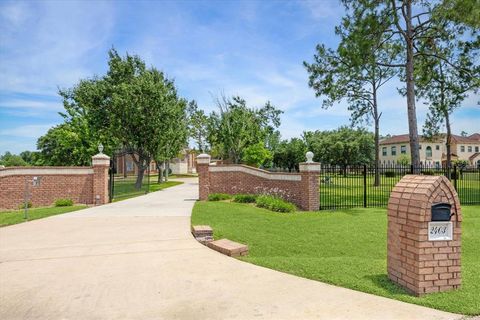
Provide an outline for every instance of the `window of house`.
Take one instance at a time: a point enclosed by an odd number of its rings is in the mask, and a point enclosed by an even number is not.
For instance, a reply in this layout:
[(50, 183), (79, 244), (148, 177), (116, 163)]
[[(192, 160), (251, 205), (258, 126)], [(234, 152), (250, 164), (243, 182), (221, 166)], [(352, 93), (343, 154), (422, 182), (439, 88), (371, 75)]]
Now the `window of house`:
[(407, 146), (403, 145), (401, 147), (401, 154), (406, 154), (406, 147)]
[(461, 146), (460, 149), (461, 152), (465, 152), (465, 146)]
[(475, 148), (475, 152), (479, 152), (479, 146), (476, 146)]
[(472, 146), (468, 146), (468, 152), (472, 152)]
[(394, 156), (396, 155), (396, 146), (392, 146), (391, 149), (391, 155)]
[(431, 158), (432, 156), (432, 148), (429, 146), (427, 146), (426, 149), (426, 156), (427, 158)]
[(420, 146), (419, 144), (419, 150), (423, 149), (422, 148), (421, 144)]
[(382, 154), (383, 156), (387, 156), (387, 147), (383, 147), (382, 150)]
[(436, 145), (436, 150), (440, 150), (440, 145)]

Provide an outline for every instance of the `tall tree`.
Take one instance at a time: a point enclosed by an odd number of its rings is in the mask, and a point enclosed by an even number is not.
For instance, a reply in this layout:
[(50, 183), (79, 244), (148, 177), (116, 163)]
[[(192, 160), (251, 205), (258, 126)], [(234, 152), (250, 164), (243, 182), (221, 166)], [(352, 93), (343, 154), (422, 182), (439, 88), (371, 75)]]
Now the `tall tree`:
[(199, 151), (202, 153), (206, 152), (207, 147), (207, 143), (206, 139), (208, 134), (208, 117), (203, 110), (199, 108), (195, 100), (192, 100), (188, 105), (187, 111), (188, 115), (188, 123), (189, 135), (195, 142), (197, 146)]
[(423, 57), (418, 60), (417, 67), (416, 79), (419, 96), (423, 97), (429, 105), (429, 111), (424, 128), (424, 134), (428, 137), (439, 136), (441, 127), (445, 124), (446, 129), (446, 153), (447, 175), (450, 176), (451, 158), (451, 141), (452, 133), (450, 117), (454, 110), (458, 108), (469, 93), (477, 93), (480, 87), (480, 66), (478, 58), (480, 51), (480, 36), (476, 35), (477, 41), (466, 42), (456, 38), (456, 35), (445, 32), (442, 39), (433, 40), (424, 44), (432, 47), (430, 50), (447, 59), (437, 59), (430, 57)]
[(396, 71), (391, 68), (377, 64), (378, 60), (393, 62), (398, 52), (397, 46), (384, 44), (388, 41), (385, 34), (376, 31), (382, 27), (382, 22), (375, 11), (367, 11), (360, 7), (350, 7), (346, 4), (347, 13), (340, 25), (336, 27), (335, 32), (340, 38), (340, 43), (335, 51), (322, 44), (317, 46), (313, 64), (303, 62), (309, 73), (309, 86), (314, 89), (317, 97), (325, 96), (322, 106), (326, 108), (331, 107), (336, 102), (346, 99), (348, 103), (348, 108), (351, 113), (351, 121), (353, 126), (364, 120), (368, 121), (373, 120), (375, 131), (375, 161), (376, 167), (374, 185), (378, 186), (380, 182), (380, 176), (378, 168), (379, 160), (380, 121), (382, 114), (379, 110), (378, 93), (381, 87), (396, 75)]
[(314, 153), (314, 160), (325, 164), (341, 166), (344, 173), (346, 174), (348, 165), (356, 165), (371, 164), (374, 160), (374, 138), (372, 134), (364, 129), (354, 129), (343, 126), (338, 129), (330, 131), (303, 132), (303, 137), (309, 150)]
[(228, 159), (234, 163), (240, 163), (244, 151), (248, 146), (262, 142), (264, 145), (268, 135), (273, 133), (280, 124), (280, 114), (283, 112), (277, 109), (268, 102), (261, 108), (257, 109), (248, 107), (245, 100), (237, 96), (230, 99), (222, 97), (216, 102), (220, 112), (212, 112), (209, 118), (209, 133), (208, 140), (213, 149), (218, 155), (224, 159)]
[(284, 169), (288, 169), (290, 172), (294, 170), (299, 170), (299, 163), (304, 162), (307, 149), (305, 142), (299, 138), (293, 138), (289, 140), (285, 140), (281, 141), (274, 154), (273, 160), (274, 166)]
[(83, 80), (71, 89), (59, 91), (63, 98), (66, 111), (64, 115), (67, 124), (77, 132), (81, 132), (80, 137), (87, 140), (86, 145), (90, 147), (101, 142), (109, 153), (119, 148), (131, 154), (138, 169), (136, 188), (141, 188), (144, 174), (151, 161), (158, 153), (162, 146), (167, 145), (174, 139), (182, 139), (186, 130), (186, 122), (175, 121), (179, 116), (185, 118), (186, 101), (178, 97), (174, 82), (165, 77), (163, 73), (152, 67), (148, 69), (140, 57), (128, 54), (124, 57), (120, 56), (114, 48), (109, 51), (108, 71), (106, 76)]
[(459, 19), (458, 15), (452, 13), (454, 8), (464, 4), (472, 4), (472, 0), (449, 0), (445, 1), (407, 0), (391, 0), (387, 1), (367, 0), (342, 0), (346, 5), (356, 10), (362, 10), (375, 13), (380, 19), (382, 27), (374, 31), (385, 35), (385, 45), (401, 46), (403, 53), (398, 55), (395, 62), (379, 60), (377, 65), (394, 68), (400, 68), (405, 85), (404, 93), (407, 99), (407, 111), (412, 163), (416, 169), (420, 165), (419, 143), (415, 102), (416, 98), (415, 77), (416, 60), (421, 57), (430, 57), (451, 63), (448, 58), (432, 51), (431, 47), (423, 45), (424, 43), (441, 38), (445, 31), (462, 38), (467, 29), (475, 27), (470, 19)]

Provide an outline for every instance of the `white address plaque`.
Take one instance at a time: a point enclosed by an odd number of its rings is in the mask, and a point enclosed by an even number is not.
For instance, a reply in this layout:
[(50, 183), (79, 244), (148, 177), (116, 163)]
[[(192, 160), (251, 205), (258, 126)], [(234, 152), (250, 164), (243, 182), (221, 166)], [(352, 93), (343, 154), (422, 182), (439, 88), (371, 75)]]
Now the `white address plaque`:
[(429, 222), (428, 225), (428, 240), (431, 241), (445, 241), (452, 240), (453, 238), (453, 225), (451, 221), (439, 221), (435, 222)]

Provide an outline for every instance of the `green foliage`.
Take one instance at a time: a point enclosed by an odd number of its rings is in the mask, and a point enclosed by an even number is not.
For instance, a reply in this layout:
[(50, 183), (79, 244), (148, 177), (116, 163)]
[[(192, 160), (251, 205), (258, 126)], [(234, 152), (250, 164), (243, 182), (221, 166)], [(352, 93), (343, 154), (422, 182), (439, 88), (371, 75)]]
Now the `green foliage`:
[(228, 200), (232, 198), (232, 196), (228, 194), (220, 193), (213, 193), (208, 195), (208, 201), (219, 201)]
[(452, 161), (452, 163), (453, 165), (458, 167), (459, 168), (464, 168), (468, 166), (469, 164), (468, 160), (463, 160), (460, 159)]
[(245, 100), (237, 96), (230, 99), (223, 97), (217, 101), (219, 112), (212, 112), (209, 117), (208, 130), (208, 141), (212, 148), (212, 152), (214, 156), (218, 156), (224, 159), (228, 159), (234, 163), (239, 163), (242, 158), (243, 153), (247, 147), (261, 142), (265, 143), (269, 136), (273, 134), (280, 124), (280, 114), (283, 112), (277, 109), (268, 102), (262, 108), (256, 109), (248, 107)]
[(202, 153), (206, 152), (207, 148), (207, 141), (206, 141), (208, 134), (208, 117), (202, 109), (199, 109), (195, 100), (194, 100), (189, 103), (187, 108), (189, 137), (190, 137), (194, 140), (198, 147), (198, 150)]
[(344, 166), (351, 165), (358, 165), (369, 164), (373, 162), (375, 146), (374, 141), (373, 134), (363, 129), (354, 129), (347, 127), (340, 127), (338, 130), (326, 131), (304, 132), (303, 136), (309, 150), (314, 153), (314, 160), (323, 164), (338, 165)]
[(405, 154), (401, 154), (398, 158), (397, 160), (398, 164), (403, 165), (401, 166), (405, 166), (410, 165), (411, 161), (410, 162), (410, 157)]
[[(18, 209), (21, 210), (25, 208), (25, 203), (23, 202), (18, 205)], [(33, 207), (32, 201), (29, 200), (27, 203), (27, 208), (32, 208), (32, 205)]]
[(28, 164), (21, 156), (13, 154), (7, 151), (4, 155), (0, 156), (0, 165), (2, 165), (6, 167), (19, 166), (27, 166)]
[(384, 173), (385, 177), (391, 177), (389, 178), (394, 177), (396, 176), (396, 172), (394, 171), (385, 171)]
[(306, 145), (304, 141), (298, 138), (293, 138), (288, 141), (284, 139), (278, 146), (276, 150), (273, 158), (273, 162), (274, 166), (282, 168), (286, 168), (290, 171), (294, 170), (298, 170), (299, 163), (305, 161), (305, 155), (307, 151)]
[(258, 196), (259, 195), (251, 194), (238, 194), (233, 196), (233, 202), (242, 203), (255, 203)]
[(270, 162), (273, 158), (271, 152), (265, 148), (262, 142), (258, 143), (245, 148), (242, 157), (242, 162), (243, 162), (250, 166), (258, 167), (265, 164)]
[(422, 170), (421, 173), (422, 175), (426, 175), (433, 176), (435, 175), (435, 171), (433, 170)]
[(257, 197), (256, 201), (256, 205), (261, 208), (264, 208), (272, 211), (279, 212), (286, 212), (284, 213), (296, 211), (296, 209), (295, 205), (280, 198), (274, 196), (268, 195), (262, 195)]
[(73, 206), (73, 204), (74, 204), (72, 199), (57, 199), (56, 201), (55, 199), (54, 206), (56, 207), (60, 207)]

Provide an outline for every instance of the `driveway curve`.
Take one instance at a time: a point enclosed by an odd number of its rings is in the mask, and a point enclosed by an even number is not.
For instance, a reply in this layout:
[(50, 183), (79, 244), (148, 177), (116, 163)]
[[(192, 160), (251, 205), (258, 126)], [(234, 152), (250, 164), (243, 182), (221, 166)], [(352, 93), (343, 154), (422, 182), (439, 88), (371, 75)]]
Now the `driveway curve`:
[(184, 184), (147, 195), (111, 204), (7, 227), (0, 229), (0, 319), (237, 319), (457, 319), (461, 316), (409, 304), (297, 277), (239, 261), (214, 252), (195, 241), (190, 234), (190, 214), (195, 201), (198, 197), (198, 184), (196, 179), (184, 179)]

